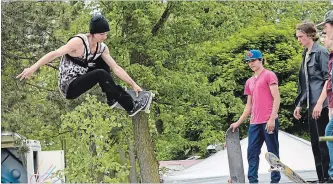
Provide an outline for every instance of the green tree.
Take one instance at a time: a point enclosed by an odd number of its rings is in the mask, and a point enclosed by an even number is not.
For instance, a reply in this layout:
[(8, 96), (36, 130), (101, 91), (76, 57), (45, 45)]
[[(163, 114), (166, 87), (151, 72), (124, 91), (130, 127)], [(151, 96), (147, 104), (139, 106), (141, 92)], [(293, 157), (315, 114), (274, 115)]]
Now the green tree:
[[(282, 101), (279, 115), (282, 128), (294, 134), (304, 135), (305, 124), (292, 118), (293, 104), (296, 94), (297, 73), (300, 63), (302, 49), (294, 38), (296, 24), (306, 19), (320, 21), (327, 10), (333, 8), (326, 2), (208, 2), (130, 2), (108, 1), (88, 2), (72, 1), (70, 2), (2, 2), (2, 109), (2, 128), (6, 131), (14, 131), (22, 134), (31, 139), (41, 139), (43, 150), (56, 149), (64, 149), (66, 154), (66, 175), (69, 182), (132, 182), (136, 179), (134, 153), (138, 157), (141, 178), (142, 182), (158, 182), (158, 165), (156, 160), (183, 159), (195, 154), (207, 157), (206, 147), (211, 144), (224, 142), (224, 132), (242, 113), (245, 101), (243, 90), (246, 79), (252, 75), (247, 66), (241, 62), (247, 50), (256, 48), (263, 51), (267, 60), (265, 67), (275, 72), (279, 79)], [(150, 114), (140, 114), (131, 121), (122, 110), (110, 110), (105, 104), (101, 104), (105, 99), (98, 87), (89, 92), (92, 96), (84, 95), (76, 100), (69, 101), (61, 97), (57, 89), (57, 68), (59, 60), (56, 60), (47, 67), (43, 67), (28, 81), (20, 82), (14, 78), (26, 67), (37, 61), (42, 55), (59, 47), (75, 34), (87, 32), (91, 12), (96, 8), (100, 10), (110, 22), (109, 38), (106, 42), (114, 59), (145, 89), (151, 90), (156, 94)], [(241, 129), (242, 136), (246, 136), (247, 123)], [(118, 83), (125, 85), (116, 78)]]

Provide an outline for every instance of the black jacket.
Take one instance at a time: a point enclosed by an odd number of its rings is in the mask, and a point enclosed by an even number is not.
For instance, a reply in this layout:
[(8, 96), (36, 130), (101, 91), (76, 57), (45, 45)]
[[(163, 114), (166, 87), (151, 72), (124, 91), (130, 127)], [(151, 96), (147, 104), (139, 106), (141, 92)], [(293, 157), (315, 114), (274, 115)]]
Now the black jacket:
[[(301, 66), (299, 73), (298, 90), (298, 95), (295, 102), (295, 106), (299, 106), (307, 104), (307, 107), (311, 106), (315, 106), (321, 94), (326, 80), (328, 80), (329, 74), (328, 76), (328, 71), (329, 51), (324, 47), (315, 42), (309, 55), (309, 59), (305, 60), (307, 49), (303, 50), (302, 57), (303, 58)], [(327, 107), (328, 105), (327, 98), (323, 104), (323, 107)], [(306, 64), (307, 71), (304, 70), (304, 65)]]

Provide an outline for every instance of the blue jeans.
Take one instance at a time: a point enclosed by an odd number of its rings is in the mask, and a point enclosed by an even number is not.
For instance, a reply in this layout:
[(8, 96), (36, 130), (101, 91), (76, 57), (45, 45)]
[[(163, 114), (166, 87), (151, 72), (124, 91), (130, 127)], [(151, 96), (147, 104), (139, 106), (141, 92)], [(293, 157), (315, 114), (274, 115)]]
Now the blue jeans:
[[(278, 117), (275, 121), (275, 126), (274, 133), (272, 134), (268, 134), (265, 129), (267, 123), (261, 124), (250, 124), (248, 132), (248, 144), (247, 157), (249, 166), (248, 171), (248, 178), (250, 183), (258, 183), (258, 176), (259, 160), (259, 156), (261, 152), (261, 148), (263, 144), (264, 140), (266, 144), (268, 152), (272, 152), (273, 153), (277, 156), (279, 157), (279, 153), (278, 130), (279, 124)], [(280, 181), (281, 175), (280, 177), (280, 172), (274, 170), (271, 174), (271, 182), (273, 183), (277, 183)]]
[[(327, 144), (329, 152), (330, 161), (328, 173), (331, 178), (333, 179), (333, 142), (331, 141), (327, 141)], [(333, 116), (327, 125), (325, 131), (325, 136), (333, 136)]]

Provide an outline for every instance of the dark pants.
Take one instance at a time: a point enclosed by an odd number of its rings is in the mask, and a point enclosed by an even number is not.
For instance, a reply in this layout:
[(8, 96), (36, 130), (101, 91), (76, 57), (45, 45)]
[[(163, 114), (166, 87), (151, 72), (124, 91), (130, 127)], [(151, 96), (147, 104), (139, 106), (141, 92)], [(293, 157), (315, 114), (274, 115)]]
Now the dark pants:
[[(258, 175), (259, 161), (259, 157), (264, 140), (265, 141), (267, 148), (268, 152), (272, 152), (273, 153), (278, 157), (279, 157), (279, 151), (278, 132), (279, 124), (278, 117), (275, 121), (275, 126), (274, 133), (269, 135), (265, 129), (267, 123), (261, 124), (250, 124), (248, 132), (248, 144), (247, 157), (249, 166), (248, 171), (248, 178), (250, 183), (258, 183)], [(274, 170), (271, 174), (271, 182), (273, 183), (277, 183), (280, 181), (281, 175), (280, 177), (280, 172)]]
[(78, 97), (90, 89), (97, 84), (99, 84), (103, 91), (106, 95), (109, 106), (114, 100), (118, 102), (124, 109), (128, 111), (132, 110), (134, 105), (132, 97), (120, 86), (116, 85), (110, 73), (110, 68), (100, 56), (94, 62), (96, 66), (89, 68), (88, 72), (84, 75), (80, 76), (70, 83), (67, 93), (66, 98), (69, 99), (74, 99)]
[(316, 120), (312, 118), (312, 114), (314, 106), (310, 107), (308, 112), (309, 132), (311, 141), (312, 149), (316, 166), (316, 170), (319, 181), (324, 181), (327, 177), (328, 179), (328, 175), (329, 161), (330, 163), (328, 148), (326, 142), (319, 142), (319, 136), (325, 136), (325, 129), (329, 121), (328, 113), (328, 109), (327, 107), (322, 109), (319, 119)]

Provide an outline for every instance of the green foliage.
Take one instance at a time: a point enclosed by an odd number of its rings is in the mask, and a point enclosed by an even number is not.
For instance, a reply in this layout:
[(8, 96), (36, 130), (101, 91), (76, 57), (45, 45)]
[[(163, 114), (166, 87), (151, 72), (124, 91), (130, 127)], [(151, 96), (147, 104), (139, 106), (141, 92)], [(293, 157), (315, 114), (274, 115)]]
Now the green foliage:
[(121, 164), (118, 152), (118, 148), (126, 148), (125, 145), (120, 144), (117, 140), (117, 136), (122, 132), (123, 126), (128, 126), (130, 123), (125, 113), (116, 113), (105, 104), (98, 101), (96, 97), (87, 95), (85, 102), (78, 106), (72, 111), (60, 117), (62, 121), (61, 131), (69, 131), (69, 133), (65, 135), (66, 143), (73, 146), (67, 147), (66, 163), (69, 167), (65, 170), (69, 181), (74, 182), (126, 182), (126, 178), (129, 173), (129, 166), (126, 164)]
[[(98, 86), (89, 92), (92, 96), (83, 96), (75, 100), (66, 100), (59, 93), (57, 87), (57, 69), (59, 58), (52, 63), (53, 67), (41, 67), (28, 82), (20, 82), (14, 77), (45, 54), (61, 46), (74, 34), (88, 32), (91, 11), (97, 6), (110, 22), (109, 39), (105, 41), (109, 48), (111, 55), (130, 75), (139, 85), (154, 92), (156, 96), (153, 102), (149, 122), (150, 134), (152, 135), (158, 160), (183, 159), (193, 155), (207, 156), (206, 148), (209, 144), (223, 143), (226, 129), (239, 118), (243, 111), (246, 100), (243, 94), (245, 81), (253, 74), (242, 61), (248, 49), (261, 49), (266, 59), (265, 67), (278, 75), (281, 103), (279, 115), (280, 128), (294, 134), (306, 137), (306, 124), (294, 120), (292, 116), (296, 94), (297, 75), (301, 60), (301, 48), (294, 36), (296, 24), (304, 20), (321, 21), (324, 13), (333, 7), (324, 2), (219, 2), (181, 2), (137, 1), (133, 2), (109, 1), (89, 2), (72, 1), (70, 2), (2, 2), (2, 74), (2, 104), (2, 130), (19, 132), (30, 139), (37, 139), (41, 141), (43, 150), (60, 149), (65, 150), (67, 167), (66, 172), (67, 182), (128, 182), (129, 161), (123, 162), (117, 150), (122, 149), (128, 154), (128, 142), (133, 142), (133, 134), (128, 116), (121, 110), (111, 110), (103, 103), (105, 99)], [(241, 136), (246, 138), (248, 123), (244, 123), (241, 128)], [(114, 77), (122, 86), (127, 84)]]

